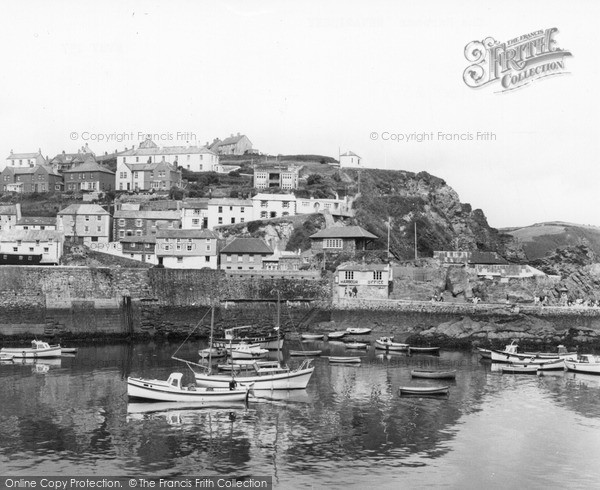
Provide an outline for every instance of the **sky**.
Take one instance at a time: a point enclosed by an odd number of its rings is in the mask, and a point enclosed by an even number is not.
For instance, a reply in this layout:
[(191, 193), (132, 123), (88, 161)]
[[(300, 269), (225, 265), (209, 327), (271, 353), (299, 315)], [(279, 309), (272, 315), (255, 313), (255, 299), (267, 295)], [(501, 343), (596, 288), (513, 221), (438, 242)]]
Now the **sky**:
[[(139, 144), (149, 132), (159, 146), (201, 144), (239, 132), (248, 135), (257, 150), (271, 154), (322, 154), (335, 157), (350, 149), (361, 156), (366, 167), (428, 172), (444, 179), (459, 194), (461, 201), (482, 209), (493, 227), (521, 226), (555, 220), (600, 226), (599, 160), (600, 78), (597, 53), (600, 1), (562, 1), (376, 1), (134, 1), (70, 2), (1, 1), (0, 57), (4, 68), (0, 83), (0, 153), (41, 151), (51, 157), (62, 151), (74, 152), (87, 143), (96, 155)], [(548, 28), (557, 28), (554, 46), (570, 52), (559, 75), (538, 79), (522, 88), (503, 92), (499, 82), (473, 89), (464, 82), (463, 73), (472, 63), (464, 56), (467, 44), (490, 37), (501, 43)], [(433, 134), (421, 143), (397, 135)], [(445, 134), (457, 134), (470, 139), (448, 140)], [(477, 139), (477, 133), (493, 133), (493, 139)]]

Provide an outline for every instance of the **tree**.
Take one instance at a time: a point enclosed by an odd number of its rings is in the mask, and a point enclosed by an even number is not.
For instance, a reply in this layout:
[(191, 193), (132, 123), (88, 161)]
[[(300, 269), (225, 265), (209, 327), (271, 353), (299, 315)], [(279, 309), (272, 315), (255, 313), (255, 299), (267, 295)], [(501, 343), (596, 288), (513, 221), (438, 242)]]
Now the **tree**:
[(172, 186), (169, 192), (169, 199), (176, 200), (182, 200), (182, 199), (184, 195), (184, 191), (176, 186)]

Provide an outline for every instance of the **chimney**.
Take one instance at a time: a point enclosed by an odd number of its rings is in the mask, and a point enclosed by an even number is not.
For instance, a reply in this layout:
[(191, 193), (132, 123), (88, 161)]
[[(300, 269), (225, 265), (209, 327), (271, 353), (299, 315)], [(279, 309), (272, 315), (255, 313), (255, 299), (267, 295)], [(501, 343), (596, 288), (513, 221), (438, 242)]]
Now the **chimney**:
[(234, 136), (232, 132), (230, 135), (230, 137), (233, 137)]
[(65, 150), (64, 151), (63, 149), (62, 154), (65, 155)]

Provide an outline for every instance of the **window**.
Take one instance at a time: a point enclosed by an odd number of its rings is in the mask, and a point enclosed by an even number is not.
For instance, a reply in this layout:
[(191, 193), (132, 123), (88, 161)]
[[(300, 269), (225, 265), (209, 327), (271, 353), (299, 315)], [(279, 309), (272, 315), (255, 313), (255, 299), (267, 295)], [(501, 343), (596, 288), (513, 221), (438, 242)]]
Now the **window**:
[(100, 215), (97, 215), (97, 221), (101, 221), (101, 219), (102, 219)]
[(243, 255), (241, 254), (239, 254), (237, 260), (239, 262), (243, 262)]
[(164, 247), (163, 247), (165, 251), (169, 251), (170, 249), (170, 245), (166, 244), (165, 243)]
[(118, 235), (119, 238), (124, 238), (125, 234), (125, 230), (119, 230)]
[(223, 223), (223, 219), (224, 218), (220, 217), (218, 219), (218, 224), (222, 224)]
[(268, 201), (264, 200), (262, 200), (260, 205), (264, 208), (268, 207)]
[(260, 216), (262, 218), (267, 218), (267, 211), (261, 211)]
[(92, 236), (91, 239), (92, 242), (98, 242), (98, 237), (96, 236)]
[(240, 208), (240, 213), (244, 213), (245, 209), (243, 206), (241, 207)]
[(49, 249), (48, 247), (44, 247), (44, 250), (43, 248), (44, 253), (49, 253)]
[(142, 220), (140, 219), (136, 219), (135, 226), (138, 227), (142, 227)]
[(90, 217), (89, 215), (85, 215), (85, 221), (90, 221)]
[(38, 246), (40, 245), (40, 240), (36, 240), (36, 244), (35, 242), (36, 246)]
[(22, 245), (22, 241), (21, 240), (17, 240), (17, 246), (21, 246)]
[(211, 244), (209, 243), (207, 244), (206, 245), (206, 251), (209, 252), (211, 251)]
[(176, 250), (179, 251), (183, 250), (182, 249), (182, 245), (181, 244), (177, 244), (176, 246)]
[(199, 219), (192, 219), (192, 226), (197, 227), (195, 226), (199, 226)]
[(376, 280), (382, 280), (382, 271), (374, 271), (373, 274), (373, 279)]
[(34, 247), (29, 247), (29, 252), (34, 252)]
[(249, 262), (254, 262), (255, 260), (255, 259), (254, 255), (250, 254), (249, 257)]
[(289, 201), (284, 201), (282, 202), (282, 206), (283, 208), (287, 208), (291, 207), (288, 205), (290, 205)]
[(18, 247), (13, 247), (13, 251), (16, 252), (18, 252)]
[(345, 271), (345, 280), (353, 280), (354, 278), (354, 271)]
[[(137, 237), (141, 237), (142, 235), (142, 230), (136, 230), (135, 234)], [(102, 231), (101, 230), (99, 226), (98, 228), (98, 232)]]
[(235, 224), (235, 217), (232, 217), (231, 220), (231, 224)]
[(323, 247), (326, 248), (336, 248), (341, 249), (342, 247), (342, 240), (340, 239), (325, 239), (324, 242)]
[(186, 246), (186, 250), (188, 251), (192, 251), (193, 249), (193, 245), (191, 244), (187, 244)]
[(100, 233), (102, 232), (102, 228), (101, 226), (97, 226), (97, 232)]
[(223, 212), (223, 208), (224, 207), (220, 206), (218, 208), (218, 213), (222, 213)]
[(205, 262), (210, 262), (210, 258), (209, 256), (205, 256)]
[(183, 261), (183, 257), (177, 257), (177, 263), (182, 263)]
[[(226, 261), (229, 262), (233, 261), (232, 260), (232, 256), (228, 254), (226, 257)], [(15, 250), (16, 252), (16, 247)]]
[(245, 218), (243, 217), (241, 218), (240, 219), (240, 223), (244, 223), (245, 222)]

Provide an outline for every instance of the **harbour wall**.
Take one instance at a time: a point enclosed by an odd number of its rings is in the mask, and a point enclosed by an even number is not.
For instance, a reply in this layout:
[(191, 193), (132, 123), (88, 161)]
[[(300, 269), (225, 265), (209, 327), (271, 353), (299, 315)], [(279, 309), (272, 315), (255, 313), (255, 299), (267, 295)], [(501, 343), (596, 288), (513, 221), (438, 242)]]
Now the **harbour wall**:
[[(228, 277), (223, 271), (203, 270), (143, 269), (73, 267), (2, 266), (0, 270), (0, 336), (21, 338), (33, 336), (74, 337), (85, 339), (94, 337), (143, 335), (152, 336), (186, 335), (196, 326), (200, 335), (206, 335), (209, 323), (207, 313), (212, 305), (217, 305), (216, 328), (250, 324), (275, 325), (278, 320), (284, 329), (290, 331), (320, 330), (324, 332), (366, 325), (373, 327), (375, 335), (413, 335), (441, 324), (456, 322), (468, 318), (483, 325), (499, 325), (518, 324), (521, 329), (530, 328), (523, 318), (533, 318), (536, 325), (552, 324), (555, 332), (569, 332), (572, 328), (600, 333), (600, 308), (569, 308), (498, 304), (442, 303), (400, 300), (367, 300), (355, 298), (331, 301), (334, 284), (331, 275), (316, 281), (261, 277)], [(277, 298), (281, 299), (279, 317), (277, 313)]]

